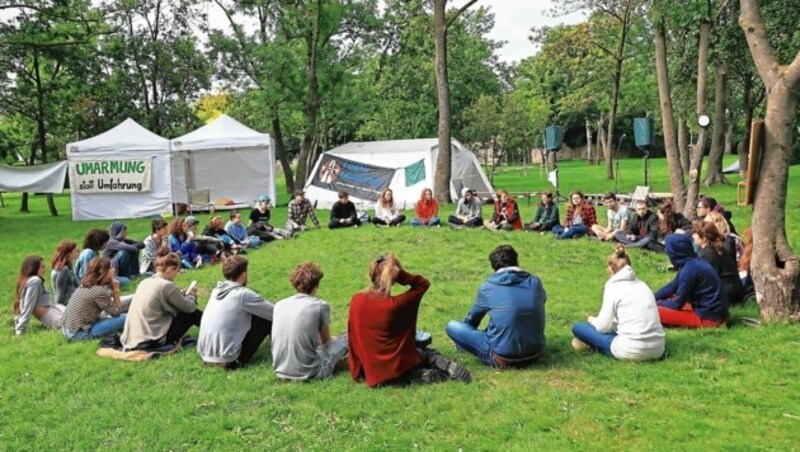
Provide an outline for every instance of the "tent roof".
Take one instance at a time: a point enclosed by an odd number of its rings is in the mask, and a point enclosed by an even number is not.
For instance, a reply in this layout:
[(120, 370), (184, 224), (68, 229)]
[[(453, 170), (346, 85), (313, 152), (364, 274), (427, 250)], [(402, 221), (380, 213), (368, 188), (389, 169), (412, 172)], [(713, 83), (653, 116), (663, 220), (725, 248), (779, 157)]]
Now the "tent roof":
[(227, 115), (223, 114), (201, 128), (172, 140), (173, 150), (178, 151), (225, 148), (270, 146), (270, 134), (260, 133), (244, 125)]
[(112, 129), (93, 137), (66, 145), (68, 154), (87, 152), (128, 151), (165, 151), (169, 149), (169, 140), (162, 137), (146, 129), (131, 118), (127, 119)]
[(425, 151), (429, 151), (438, 145), (438, 139), (434, 138), (427, 138), (425, 139), (412, 139), (381, 141), (359, 142), (351, 142), (332, 149), (326, 152), (336, 155), (368, 153), (372, 154), (385, 153), (399, 153)]

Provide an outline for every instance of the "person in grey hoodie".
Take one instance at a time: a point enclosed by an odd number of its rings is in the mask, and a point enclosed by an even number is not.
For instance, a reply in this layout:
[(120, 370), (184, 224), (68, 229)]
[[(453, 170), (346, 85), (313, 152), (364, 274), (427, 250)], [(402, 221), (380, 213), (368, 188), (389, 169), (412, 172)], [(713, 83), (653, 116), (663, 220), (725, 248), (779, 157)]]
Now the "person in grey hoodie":
[(119, 222), (113, 222), (110, 227), (109, 231), (110, 239), (106, 244), (102, 254), (112, 260), (112, 264), (116, 271), (117, 280), (123, 285), (129, 283), (131, 278), (139, 275), (139, 251), (145, 247), (144, 243), (131, 240), (127, 238), (127, 226)]
[(246, 287), (248, 279), (248, 261), (242, 256), (231, 256), (223, 262), (222, 270), (225, 281), (219, 282), (211, 294), (200, 327), (197, 349), (199, 355), (206, 364), (222, 367), (228, 369), (237, 369), (249, 363), (260, 345), (271, 332), (274, 306), (254, 291)]
[[(490, 264), (494, 272), (481, 286), (471, 309), (463, 321), (450, 321), (446, 327), (446, 332), (459, 349), (476, 355), (484, 364), (500, 368), (525, 366), (537, 360), (545, 345), (545, 308), (546, 294), (540, 279), (536, 276), (519, 268), (517, 252), (509, 245), (502, 245), (493, 250), (489, 257)], [(478, 329), (483, 318), (487, 313), (490, 317), (487, 328), (483, 330)]]

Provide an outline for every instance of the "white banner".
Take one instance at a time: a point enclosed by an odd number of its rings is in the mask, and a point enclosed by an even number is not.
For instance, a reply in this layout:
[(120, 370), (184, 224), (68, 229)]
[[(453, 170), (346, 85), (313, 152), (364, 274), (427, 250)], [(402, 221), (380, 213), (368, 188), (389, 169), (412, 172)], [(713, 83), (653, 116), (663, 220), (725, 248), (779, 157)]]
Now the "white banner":
[(109, 193), (132, 192), (151, 192), (152, 164), (152, 159), (141, 159), (139, 160), (98, 160), (70, 161), (70, 185), (73, 192), (80, 193)]
[(50, 193), (62, 193), (64, 185), (64, 178), (66, 174), (67, 164), (66, 160), (52, 163), (33, 166), (20, 166), (14, 167), (4, 166), (0, 166), (0, 192), (27, 192)]

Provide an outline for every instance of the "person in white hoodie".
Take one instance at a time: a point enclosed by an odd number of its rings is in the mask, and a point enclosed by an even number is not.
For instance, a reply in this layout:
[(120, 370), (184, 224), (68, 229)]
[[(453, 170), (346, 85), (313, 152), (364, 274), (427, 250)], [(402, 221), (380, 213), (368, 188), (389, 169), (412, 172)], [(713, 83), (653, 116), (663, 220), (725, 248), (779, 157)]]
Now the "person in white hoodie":
[(607, 356), (622, 360), (644, 361), (663, 357), (665, 348), (665, 334), (660, 321), (656, 301), (650, 288), (636, 277), (624, 246), (618, 244), (613, 253), (607, 260), (607, 270), (610, 276), (605, 286), (601, 310), (597, 317), (589, 316), (588, 322), (574, 324), (572, 330), (574, 337), (572, 344), (575, 349), (591, 348)]
[(222, 270), (225, 281), (220, 281), (212, 291), (201, 322), (197, 347), (198, 354), (206, 364), (231, 369), (237, 369), (249, 363), (258, 348), (271, 333), (274, 305), (246, 286), (248, 279), (248, 262), (243, 256), (230, 256), (223, 264)]

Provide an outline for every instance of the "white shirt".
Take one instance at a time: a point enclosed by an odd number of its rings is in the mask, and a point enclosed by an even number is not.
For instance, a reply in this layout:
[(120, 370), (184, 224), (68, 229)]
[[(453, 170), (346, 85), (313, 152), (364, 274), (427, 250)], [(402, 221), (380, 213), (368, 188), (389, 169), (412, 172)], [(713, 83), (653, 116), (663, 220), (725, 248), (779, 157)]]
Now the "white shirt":
[(665, 334), (661, 324), (655, 299), (652, 291), (647, 284), (637, 279), (631, 266), (625, 266), (609, 279), (605, 285), (602, 308), (597, 317), (590, 322), (599, 332), (606, 333), (612, 331), (615, 323), (617, 335), (611, 343), (611, 353), (618, 359), (640, 360), (657, 359), (663, 355), (665, 346)]
[(625, 205), (618, 204), (618, 208), (616, 212), (608, 208), (607, 214), (608, 224), (613, 230), (618, 230), (623, 222), (628, 222), (628, 209)]

